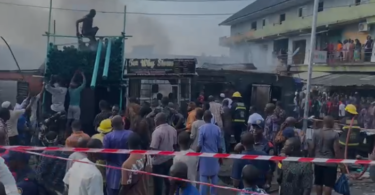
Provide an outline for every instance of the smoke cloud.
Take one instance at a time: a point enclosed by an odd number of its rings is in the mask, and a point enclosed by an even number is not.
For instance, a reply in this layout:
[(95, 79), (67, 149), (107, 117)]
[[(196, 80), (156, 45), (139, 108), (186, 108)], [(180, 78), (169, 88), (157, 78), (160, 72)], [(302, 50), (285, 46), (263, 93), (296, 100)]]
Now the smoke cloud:
[[(11, 46), (22, 69), (32, 69), (37, 68), (43, 63), (46, 53), (47, 38), (42, 36), (48, 29), (48, 9), (35, 8), (31, 7), (23, 7), (11, 5), (1, 5), (0, 8), (0, 35), (4, 37)], [(134, 36), (126, 41), (126, 51), (130, 52), (133, 45), (154, 45), (154, 49), (156, 53), (169, 53), (171, 49), (171, 42), (165, 29), (159, 22), (148, 16), (136, 15), (127, 16), (126, 33)], [(124, 3), (118, 0), (105, 1), (103, 0), (53, 0), (53, 7), (88, 10), (91, 9), (122, 12), (124, 8)], [(78, 12), (59, 10), (53, 10), (51, 19), (56, 21), (56, 34), (76, 36), (75, 22), (88, 13), (84, 12)], [(121, 14), (97, 13), (94, 21), (94, 25), (99, 27), (98, 35), (120, 35), (123, 30), (123, 20), (124, 16)], [(17, 69), (8, 50), (3, 43), (0, 43), (0, 57), (1, 69)], [(9, 0), (3, 2), (15, 3), (42, 6), (49, 6), (49, 0)], [(78, 39), (72, 38), (55, 38), (56, 44), (76, 43)], [(51, 32), (53, 32), (53, 22), (51, 22)], [(55, 40), (51, 37), (51, 41)]]

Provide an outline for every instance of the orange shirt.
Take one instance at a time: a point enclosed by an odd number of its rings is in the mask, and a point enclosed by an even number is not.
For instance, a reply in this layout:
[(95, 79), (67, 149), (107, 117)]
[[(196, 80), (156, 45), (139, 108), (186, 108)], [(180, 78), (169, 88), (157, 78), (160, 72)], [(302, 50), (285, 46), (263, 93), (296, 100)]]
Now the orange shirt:
[(337, 45), (337, 51), (342, 51), (342, 49), (343, 45), (339, 43)]
[(199, 108), (195, 108), (195, 109), (189, 112), (188, 115), (186, 123), (186, 131), (190, 131), (189, 132), (191, 131), (192, 124), (196, 119), (196, 110)]
[(73, 132), (66, 140), (65, 146), (68, 147), (77, 147), (77, 145), (79, 138), (90, 139), (90, 136), (83, 132), (83, 131), (79, 131), (77, 132)]

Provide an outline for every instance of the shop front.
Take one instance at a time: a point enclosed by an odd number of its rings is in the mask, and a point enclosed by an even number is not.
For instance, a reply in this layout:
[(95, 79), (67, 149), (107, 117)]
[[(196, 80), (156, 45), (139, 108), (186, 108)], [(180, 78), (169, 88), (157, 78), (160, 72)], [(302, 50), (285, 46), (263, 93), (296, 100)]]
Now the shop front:
[(124, 74), (124, 78), (127, 84), (127, 90), (126, 97), (134, 97), (139, 99), (140, 103), (146, 102), (150, 103), (156, 100), (159, 100), (163, 97), (168, 97), (170, 101), (181, 106), (183, 102), (191, 101), (191, 88), (192, 78), (197, 75), (196, 72), (196, 67), (197, 59), (126, 59), (126, 66)]

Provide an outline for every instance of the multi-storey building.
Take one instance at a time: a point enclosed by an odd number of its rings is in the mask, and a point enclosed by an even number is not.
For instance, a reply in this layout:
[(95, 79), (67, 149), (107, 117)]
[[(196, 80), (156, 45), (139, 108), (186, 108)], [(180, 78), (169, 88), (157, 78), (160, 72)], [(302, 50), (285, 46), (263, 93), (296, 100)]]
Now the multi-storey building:
[[(306, 72), (309, 59), (310, 39), (314, 0), (257, 0), (231, 16), (220, 24), (230, 26), (231, 29), (229, 37), (221, 37), (219, 41), (221, 46), (229, 47), (231, 57), (239, 59), (249, 63), (254, 63), (259, 70), (274, 70), (279, 64), (292, 65), (290, 70), (296, 72)], [(315, 54), (313, 58), (314, 66), (314, 72), (375, 72), (375, 56), (371, 44), (367, 44), (367, 37), (375, 34), (375, 0), (320, 0), (318, 7), (316, 42)], [(337, 43), (343, 42), (342, 47)], [(345, 44), (347, 41), (354, 42)]]

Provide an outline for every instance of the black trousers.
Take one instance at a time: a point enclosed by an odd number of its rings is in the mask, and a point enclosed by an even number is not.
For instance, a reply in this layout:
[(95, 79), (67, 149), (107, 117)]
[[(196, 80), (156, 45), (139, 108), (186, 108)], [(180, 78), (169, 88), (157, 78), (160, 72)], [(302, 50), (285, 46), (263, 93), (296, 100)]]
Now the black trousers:
[(245, 127), (244, 123), (234, 123), (233, 121), (232, 126), (232, 131), (233, 131), (236, 142), (237, 143), (239, 143), (241, 140), (241, 135), (245, 128)]
[(21, 144), (19, 143), (19, 139), (18, 135), (10, 137), (9, 138), (9, 144), (12, 146)]
[(227, 131), (225, 131), (224, 134), (224, 138), (225, 142), (226, 152), (229, 153), (231, 152), (231, 133)]
[[(163, 193), (163, 182), (165, 185), (164, 195), (169, 195), (170, 186), (169, 179), (165, 178), (155, 177), (155, 176), (153, 177), (154, 183), (154, 195), (162, 195)], [(173, 159), (171, 159), (167, 161), (158, 165), (153, 165), (153, 173), (163, 175), (169, 175), (169, 170), (173, 163)]]

